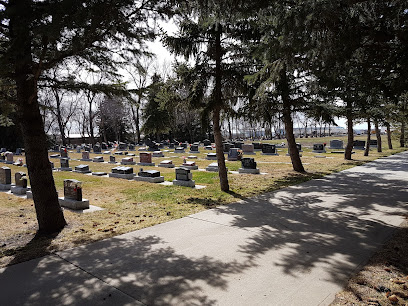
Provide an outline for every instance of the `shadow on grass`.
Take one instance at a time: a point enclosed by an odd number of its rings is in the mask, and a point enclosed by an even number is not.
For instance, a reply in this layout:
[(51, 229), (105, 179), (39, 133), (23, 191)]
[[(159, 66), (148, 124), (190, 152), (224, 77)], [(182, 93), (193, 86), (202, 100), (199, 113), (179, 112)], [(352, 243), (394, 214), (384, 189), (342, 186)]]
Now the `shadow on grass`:
[(37, 232), (35, 236), (25, 246), (13, 249), (9, 249), (4, 252), (4, 256), (14, 256), (13, 260), (7, 265), (12, 267), (12, 265), (26, 261), (31, 259), (44, 256), (50, 254), (48, 248), (51, 244), (54, 239), (58, 236), (59, 232), (51, 234), (44, 234)]

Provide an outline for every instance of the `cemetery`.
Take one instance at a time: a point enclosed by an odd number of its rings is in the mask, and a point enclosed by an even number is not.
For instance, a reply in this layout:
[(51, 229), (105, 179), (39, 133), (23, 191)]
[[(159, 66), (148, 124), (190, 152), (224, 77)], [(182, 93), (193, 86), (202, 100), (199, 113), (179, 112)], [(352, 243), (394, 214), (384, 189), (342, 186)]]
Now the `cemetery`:
[[(115, 155), (110, 155), (110, 163), (96, 162), (92, 163), (92, 175), (83, 175), (90, 172), (89, 166), (82, 161), (83, 152), (69, 153), (70, 159), (61, 158), (61, 167), (76, 169), (72, 172), (60, 171), (53, 172), (61, 206), (71, 210), (63, 210), (69, 224), (81, 224), (78, 226), (64, 228), (64, 237), (71, 236), (67, 242), (62, 242), (69, 238), (58, 238), (51, 248), (56, 249), (77, 245), (75, 241), (90, 241), (102, 239), (171, 220), (220, 205), (238, 201), (238, 196), (246, 197), (320, 177), (335, 171), (343, 170), (363, 161), (369, 161), (384, 155), (374, 152), (365, 158), (362, 151), (356, 151), (352, 161), (345, 162), (343, 156), (338, 154), (330, 154), (330, 149), (320, 155), (333, 158), (323, 161), (314, 158), (315, 138), (308, 141), (302, 139), (297, 141), (301, 144), (302, 158), (308, 173), (304, 174), (294, 174), (290, 164), (290, 157), (286, 156), (288, 148), (280, 148), (282, 155), (272, 155), (262, 154), (262, 144), (258, 152), (252, 143), (246, 142), (238, 149), (232, 151), (242, 150), (242, 160), (228, 160), (228, 154), (224, 154), (229, 172), (228, 176), (231, 187), (238, 195), (224, 193), (219, 190), (218, 167), (216, 160), (209, 160), (203, 145), (199, 145), (200, 153), (194, 153), (197, 158), (191, 159), (171, 151), (165, 152), (166, 148), (162, 149), (163, 157), (153, 157), (152, 152), (139, 151), (139, 146), (134, 147), (137, 153), (135, 157), (128, 157), (147, 165), (133, 167), (116, 163)], [(15, 183), (15, 174), (19, 172), (19, 168), (11, 164), (0, 168), (0, 189), (5, 188), (0, 194), (0, 200), (7, 201), (7, 187)], [(21, 220), (21, 230), (30, 230), (35, 224), (35, 218), (29, 191), (26, 198), (14, 197), (12, 201), (18, 201), (19, 206), (30, 219)], [(74, 212), (89, 210), (90, 203), (104, 209), (82, 215)], [(89, 152), (86, 157), (92, 161), (98, 159), (98, 153)], [(28, 181), (22, 182), (20, 174), (19, 183), (23, 187)], [(264, 146), (264, 150), (270, 150), (274, 146)], [(205, 186), (205, 189), (193, 188), (199, 185)], [(246, 157), (245, 151), (254, 153)], [(322, 138), (321, 143), (331, 141)], [(273, 145), (279, 142), (268, 141)], [(5, 257), (3, 262), (9, 259)]]

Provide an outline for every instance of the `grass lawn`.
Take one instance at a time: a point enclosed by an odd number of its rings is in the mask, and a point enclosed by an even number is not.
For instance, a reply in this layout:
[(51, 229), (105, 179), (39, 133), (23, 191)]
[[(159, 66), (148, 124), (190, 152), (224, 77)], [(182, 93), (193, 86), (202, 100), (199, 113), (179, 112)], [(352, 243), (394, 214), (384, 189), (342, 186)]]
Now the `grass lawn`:
[[(257, 175), (229, 173), (230, 193), (221, 192), (218, 179), (218, 173), (193, 170), (193, 178), (197, 185), (204, 185), (205, 189), (195, 189), (184, 187), (160, 185), (120, 179), (94, 176), (70, 172), (54, 172), (55, 183), (60, 196), (63, 196), (63, 180), (70, 178), (83, 181), (83, 197), (90, 200), (90, 204), (104, 209), (91, 213), (79, 213), (64, 209), (64, 214), (68, 224), (59, 234), (53, 237), (36, 237), (37, 224), (33, 201), (15, 196), (9, 193), (0, 192), (0, 266), (17, 263), (55, 251), (65, 249), (110, 237), (179, 218), (220, 205), (231, 203), (243, 197), (248, 197), (296, 184), (355, 166), (385, 156), (403, 151), (395, 141), (395, 150), (385, 149), (386, 142), (383, 138), (383, 153), (378, 153), (373, 148), (368, 157), (363, 157), (363, 151), (356, 150), (352, 161), (344, 161), (344, 154), (323, 154), (327, 158), (315, 158), (311, 150), (312, 143), (327, 142), (331, 139), (327, 138), (299, 139), (303, 146), (302, 159), (307, 173), (300, 174), (293, 171), (286, 149), (278, 149), (279, 156), (262, 155), (258, 152), (248, 157), (254, 157), (262, 173), (267, 174)], [(81, 153), (70, 153), (70, 168), (80, 164), (88, 164), (92, 171), (110, 172), (114, 165), (106, 163), (80, 162)], [(152, 159), (157, 164), (162, 160), (170, 158), (177, 167), (189, 153), (179, 154), (164, 152), (165, 157)], [(198, 158), (196, 162), (201, 170), (214, 161), (206, 160), (204, 155), (209, 152), (200, 147), (200, 153), (194, 153)], [(174, 169), (151, 167), (142, 167), (146, 169), (160, 170), (166, 181), (172, 181), (175, 177)], [(228, 171), (237, 171), (241, 162), (227, 162)], [(26, 171), (28, 169), (11, 165), (13, 177), (16, 171)], [(105, 161), (109, 160), (109, 155), (91, 153), (91, 158), (95, 156), (103, 156)], [(55, 168), (59, 167), (59, 159), (49, 159), (55, 163)], [(140, 166), (132, 166), (137, 174)], [(267, 142), (282, 143), (281, 139)], [(122, 157), (117, 155), (115, 160), (119, 161)], [(345, 137), (335, 138), (346, 141)], [(356, 138), (365, 140), (365, 136)]]

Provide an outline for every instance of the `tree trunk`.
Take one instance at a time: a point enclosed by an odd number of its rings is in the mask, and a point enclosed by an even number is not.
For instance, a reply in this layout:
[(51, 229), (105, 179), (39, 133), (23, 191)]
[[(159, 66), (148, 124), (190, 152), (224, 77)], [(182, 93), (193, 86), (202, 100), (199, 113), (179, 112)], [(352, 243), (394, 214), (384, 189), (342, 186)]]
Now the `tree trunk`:
[(400, 143), (400, 147), (404, 147), (405, 145), (405, 122), (402, 122), (401, 124), (401, 128)]
[(232, 140), (232, 132), (230, 119), (232, 118), (227, 118), (228, 127), (229, 139), (230, 140)]
[(298, 149), (296, 145), (296, 140), (293, 131), (293, 121), (291, 115), (291, 108), (292, 104), (290, 99), (289, 90), (289, 86), (286, 73), (286, 67), (285, 65), (280, 74), (281, 74), (279, 82), (279, 87), (281, 94), (283, 105), (283, 109), (282, 113), (285, 126), (285, 135), (288, 142), (288, 146), (292, 164), (294, 171), (301, 172), (305, 172), (299, 153)]
[(92, 103), (90, 100), (89, 105), (89, 132), (90, 140), (93, 147), (95, 144), (95, 140), (94, 133), (93, 128), (94, 130), (93, 123), (93, 116), (92, 107)]
[(221, 67), (221, 52), (222, 54), (221, 45), (221, 35), (222, 31), (221, 26), (219, 23), (216, 26), (215, 57), (216, 64), (215, 73), (215, 86), (214, 91), (215, 107), (213, 111), (213, 127), (216, 149), (217, 160), (218, 164), (220, 184), (221, 190), (226, 192), (229, 191), (229, 186), (224, 154), (223, 151), (222, 138), (220, 124), (220, 113), (222, 105), (222, 85), (221, 81), (222, 76)]
[(385, 124), (386, 125), (387, 133), (388, 147), (391, 151), (393, 149), (391, 135), (390, 125), (387, 121)]
[(381, 132), (379, 128), (379, 125), (378, 120), (376, 120), (374, 121), (375, 125), (375, 129), (377, 141), (377, 150), (378, 152), (382, 152), (382, 145), (381, 136)]
[(61, 110), (61, 100), (59, 95), (56, 89), (53, 89), (52, 91), (56, 100), (56, 114), (58, 125), (60, 132), (63, 146), (66, 146), (66, 142), (65, 131), (62, 117)]
[(348, 133), (348, 140), (347, 145), (345, 151), (345, 159), (348, 160), (352, 160), (352, 153), (354, 138), (353, 124), (352, 107), (352, 103), (351, 101), (347, 101), (346, 112), (347, 121)]
[(60, 207), (49, 160), (43, 123), (39, 108), (37, 93), (37, 84), (35, 76), (37, 72), (32, 70), (33, 64), (31, 52), (30, 21), (31, 12), (30, 1), (26, 0), (9, 0), (10, 18), (10, 45), (14, 47), (13, 58), (10, 60), (14, 70), (14, 79), (16, 84), (17, 102), (17, 115), (21, 129), (24, 141), (27, 167), (39, 226), (39, 232), (46, 233), (52, 233), (60, 231), (66, 224), (61, 207)]
[(369, 154), (370, 147), (371, 133), (371, 121), (369, 117), (367, 119), (367, 141), (365, 150), (364, 155), (364, 156), (368, 156)]

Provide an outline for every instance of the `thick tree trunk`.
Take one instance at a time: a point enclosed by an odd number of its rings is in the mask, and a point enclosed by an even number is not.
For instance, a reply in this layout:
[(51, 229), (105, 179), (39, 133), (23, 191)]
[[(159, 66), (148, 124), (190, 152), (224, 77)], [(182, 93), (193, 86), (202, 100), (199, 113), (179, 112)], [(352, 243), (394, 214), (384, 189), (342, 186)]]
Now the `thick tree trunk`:
[(27, 167), (39, 226), (39, 231), (43, 233), (51, 233), (60, 231), (66, 224), (61, 207), (60, 207), (49, 160), (43, 123), (39, 108), (37, 94), (37, 86), (33, 64), (31, 50), (30, 24), (29, 20), (31, 12), (30, 1), (24, 0), (10, 0), (9, 3), (11, 13), (10, 20), (10, 32), (11, 40), (10, 45), (14, 47), (14, 52), (12, 60), (12, 64), (14, 67), (17, 97), (17, 115), (21, 129), (24, 141)]
[(305, 172), (296, 144), (296, 140), (293, 131), (293, 121), (291, 115), (291, 108), (292, 104), (290, 99), (289, 90), (289, 86), (286, 73), (286, 67), (284, 67), (281, 72), (279, 84), (279, 88), (280, 90), (283, 103), (283, 109), (282, 113), (285, 126), (285, 134), (287, 141), (292, 164), (294, 171), (301, 172)]
[(229, 186), (224, 154), (223, 151), (222, 139), (220, 123), (220, 113), (222, 105), (222, 83), (221, 58), (222, 54), (221, 45), (221, 36), (222, 30), (220, 24), (217, 24), (216, 32), (215, 51), (215, 60), (216, 64), (215, 73), (215, 86), (214, 91), (215, 107), (213, 111), (213, 127), (216, 149), (217, 160), (218, 164), (220, 184), (221, 190), (226, 192), (229, 191)]
[(404, 147), (405, 145), (405, 122), (402, 122), (401, 125), (400, 141), (400, 147)]
[(370, 147), (371, 133), (371, 121), (369, 117), (367, 119), (367, 137), (366, 146), (364, 154), (364, 156), (368, 156), (369, 154)]
[(388, 145), (388, 147), (391, 151), (393, 148), (391, 134), (390, 125), (387, 121), (385, 124), (386, 125), (387, 135)]
[(376, 120), (374, 121), (375, 125), (375, 129), (377, 141), (377, 150), (378, 152), (382, 152), (382, 147), (381, 132), (379, 126), (378, 120)]
[(347, 160), (351, 160), (352, 158), (352, 153), (354, 138), (353, 124), (352, 107), (352, 102), (348, 101), (347, 100), (346, 113), (347, 120), (348, 134), (348, 140), (347, 145), (345, 151), (345, 159)]

